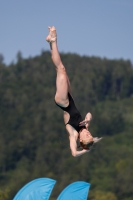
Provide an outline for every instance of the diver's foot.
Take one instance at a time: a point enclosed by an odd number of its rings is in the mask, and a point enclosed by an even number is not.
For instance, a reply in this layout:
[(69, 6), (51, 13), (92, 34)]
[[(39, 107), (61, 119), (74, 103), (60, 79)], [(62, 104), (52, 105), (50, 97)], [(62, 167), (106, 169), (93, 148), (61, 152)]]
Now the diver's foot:
[(48, 27), (49, 31), (49, 35), (46, 37), (46, 41), (50, 43), (55, 42), (57, 40), (57, 36), (55, 27), (53, 25), (52, 27)]

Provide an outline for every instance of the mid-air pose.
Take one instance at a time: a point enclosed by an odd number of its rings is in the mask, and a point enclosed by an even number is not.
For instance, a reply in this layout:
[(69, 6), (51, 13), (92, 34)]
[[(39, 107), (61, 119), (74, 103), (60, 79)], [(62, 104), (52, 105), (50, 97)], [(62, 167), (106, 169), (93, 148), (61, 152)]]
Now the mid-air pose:
[[(55, 103), (63, 110), (64, 116), (64, 121), (66, 128), (67, 132), (69, 133), (70, 147), (72, 155), (75, 157), (79, 156), (87, 152), (89, 152), (92, 147), (94, 143), (98, 142), (102, 138), (93, 137), (89, 131), (88, 128), (92, 117), (91, 113), (87, 113), (84, 120), (82, 118), (80, 113), (77, 109), (74, 102), (71, 91), (69, 78), (68, 78), (66, 70), (61, 60), (58, 49), (57, 42), (57, 35), (56, 30), (54, 26), (50, 27), (48, 27), (49, 31), (49, 35), (46, 37), (46, 41), (49, 42), (51, 51), (51, 55), (52, 59), (53, 62), (56, 67), (57, 76), (56, 77), (56, 86)], [(82, 148), (82, 150), (78, 150), (77, 142), (79, 141), (80, 145)]]

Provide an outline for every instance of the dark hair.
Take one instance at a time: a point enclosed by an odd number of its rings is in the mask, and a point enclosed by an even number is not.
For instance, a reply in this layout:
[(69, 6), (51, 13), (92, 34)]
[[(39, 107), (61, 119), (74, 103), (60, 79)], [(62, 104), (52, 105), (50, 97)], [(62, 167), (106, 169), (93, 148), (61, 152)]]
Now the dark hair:
[(91, 142), (90, 142), (86, 144), (85, 144), (82, 142), (80, 142), (80, 146), (84, 149), (89, 150), (91, 149), (94, 143), (93, 141)]

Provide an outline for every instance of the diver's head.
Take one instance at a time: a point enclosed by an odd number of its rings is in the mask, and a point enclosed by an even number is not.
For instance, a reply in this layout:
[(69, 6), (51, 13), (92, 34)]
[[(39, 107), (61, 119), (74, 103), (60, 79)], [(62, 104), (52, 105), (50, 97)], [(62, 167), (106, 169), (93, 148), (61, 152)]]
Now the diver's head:
[(99, 142), (102, 138), (93, 137), (90, 132), (86, 129), (81, 129), (80, 133), (79, 131), (79, 136), (80, 144), (82, 148), (87, 150), (91, 150), (92, 146), (93, 148), (94, 143), (95, 143)]
[(93, 141), (93, 137), (89, 131), (87, 129), (83, 128), (83, 130), (82, 128), (79, 134), (80, 145), (84, 148), (82, 149), (90, 149), (94, 142)]

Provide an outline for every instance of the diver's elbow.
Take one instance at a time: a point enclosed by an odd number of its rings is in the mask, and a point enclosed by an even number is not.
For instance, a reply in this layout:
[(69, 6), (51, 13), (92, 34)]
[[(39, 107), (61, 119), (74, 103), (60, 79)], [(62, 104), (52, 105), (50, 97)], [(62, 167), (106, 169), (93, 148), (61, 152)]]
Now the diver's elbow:
[(71, 152), (73, 157), (77, 157), (77, 156), (76, 152)]

